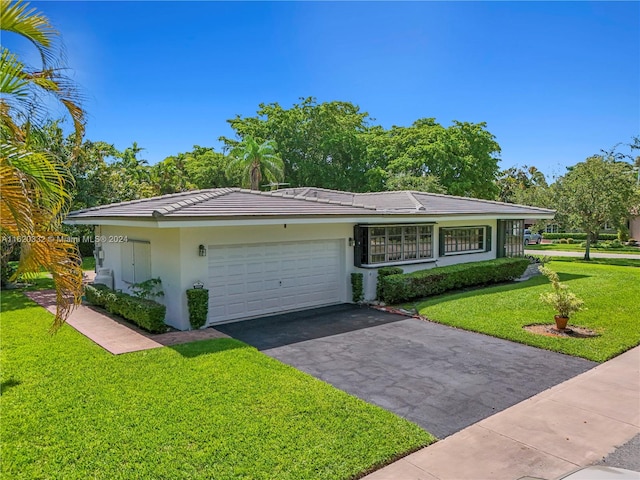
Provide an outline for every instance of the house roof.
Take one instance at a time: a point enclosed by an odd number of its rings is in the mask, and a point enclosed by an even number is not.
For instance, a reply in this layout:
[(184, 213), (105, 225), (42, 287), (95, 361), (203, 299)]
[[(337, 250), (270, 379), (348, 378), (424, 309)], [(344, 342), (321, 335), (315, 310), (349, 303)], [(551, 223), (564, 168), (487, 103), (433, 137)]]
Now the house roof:
[(356, 193), (308, 187), (261, 192), (235, 188), (221, 188), (192, 191), (95, 207), (71, 212), (66, 219), (70, 223), (92, 223), (102, 219), (128, 219), (166, 221), (185, 219), (199, 219), (321, 217), (345, 216), (350, 217), (389, 215), (453, 216), (458, 215), (502, 215), (543, 218), (554, 214), (554, 210), (470, 198), (411, 191)]

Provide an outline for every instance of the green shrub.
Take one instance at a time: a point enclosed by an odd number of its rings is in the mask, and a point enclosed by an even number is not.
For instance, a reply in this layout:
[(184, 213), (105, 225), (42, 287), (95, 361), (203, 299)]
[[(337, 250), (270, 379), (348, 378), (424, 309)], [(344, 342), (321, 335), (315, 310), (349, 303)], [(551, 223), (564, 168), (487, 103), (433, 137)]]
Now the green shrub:
[(377, 270), (376, 298), (376, 299), (381, 300), (384, 298), (383, 287), (383, 283), (381, 279), (387, 276), (394, 275), (403, 274), (403, 269), (399, 267), (395, 267), (391, 266), (392, 267), (382, 267)]
[(94, 305), (104, 308), (111, 313), (121, 316), (126, 319), (131, 321), (147, 331), (154, 333), (160, 333), (165, 332), (167, 327), (164, 321), (166, 313), (166, 307), (152, 300), (139, 298), (120, 292), (115, 292), (103, 285), (97, 284), (85, 286), (85, 295), (88, 302)]
[(563, 238), (561, 239), (560, 240), (560, 244), (565, 244), (569, 243), (568, 240), (569, 239)]
[(106, 309), (107, 299), (107, 295), (111, 294), (116, 295), (110, 288), (105, 285), (101, 284), (92, 284), (90, 285), (86, 285), (84, 289), (84, 293), (87, 301), (92, 304)]
[(566, 242), (568, 244), (572, 244), (574, 243), (574, 239), (572, 238), (568, 238)]
[(363, 280), (363, 273), (351, 273), (352, 297), (352, 301), (355, 303), (362, 301), (364, 299)]
[(521, 276), (529, 264), (529, 260), (524, 258), (502, 258), (500, 259), (439, 267), (407, 274), (399, 274), (384, 276), (377, 281), (382, 284), (383, 300), (387, 303), (397, 303), (435, 295), (451, 290), (467, 287), (508, 281)]
[(193, 329), (198, 329), (205, 325), (207, 320), (209, 297), (209, 290), (202, 288), (193, 288), (186, 291), (188, 302), (189, 318), (190, 324)]
[[(572, 238), (575, 240), (586, 240), (588, 234), (584, 233), (568, 232), (566, 233), (543, 233), (542, 235), (544, 239), (552, 240), (557, 239), (557, 240), (562, 239)], [(618, 238), (618, 234), (610, 234), (602, 233), (597, 237), (601, 240), (613, 240)]]

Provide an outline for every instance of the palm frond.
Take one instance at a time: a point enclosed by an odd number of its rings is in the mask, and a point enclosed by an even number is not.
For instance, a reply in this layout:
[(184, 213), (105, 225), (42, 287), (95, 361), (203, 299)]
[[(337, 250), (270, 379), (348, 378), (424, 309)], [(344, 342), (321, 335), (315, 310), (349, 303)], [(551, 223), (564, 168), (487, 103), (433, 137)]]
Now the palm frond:
[(29, 80), (28, 76), (24, 71), (24, 64), (18, 60), (16, 56), (7, 49), (3, 47), (0, 56), (0, 93), (6, 95), (10, 95), (18, 97), (26, 97), (29, 92)]
[(52, 26), (46, 16), (39, 12), (34, 8), (28, 8), (29, 4), (20, 0), (13, 2), (2, 0), (0, 3), (0, 25), (2, 30), (18, 34), (29, 40), (39, 51), (44, 65), (48, 65), (56, 56), (52, 48), (54, 44), (54, 40), (58, 33)]

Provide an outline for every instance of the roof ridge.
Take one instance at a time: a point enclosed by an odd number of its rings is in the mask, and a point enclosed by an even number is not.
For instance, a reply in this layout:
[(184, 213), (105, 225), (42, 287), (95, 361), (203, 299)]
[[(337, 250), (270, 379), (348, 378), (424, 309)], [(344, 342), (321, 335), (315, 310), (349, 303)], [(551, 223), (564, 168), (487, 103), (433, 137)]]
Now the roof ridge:
[(479, 198), (472, 197), (468, 197), (453, 195), (427, 192), (413, 191), (412, 189), (411, 194), (417, 194), (433, 196), (441, 197), (454, 198), (470, 201), (474, 201), (492, 204), (508, 206), (516, 206), (535, 209), (543, 211), (555, 211), (544, 207), (538, 207), (520, 204), (504, 202)]
[(158, 209), (152, 212), (152, 216), (155, 217), (161, 216), (178, 211), (183, 208), (214, 198), (221, 197), (238, 189), (230, 188), (220, 188), (218, 189), (207, 189), (191, 191), (190, 193), (195, 196), (189, 198)]
[(416, 209), (416, 211), (426, 210), (426, 208), (422, 203), (417, 200), (413, 194), (413, 191), (405, 191), (405, 192), (409, 198), (414, 204)]
[[(307, 201), (308, 202), (322, 203), (334, 205), (349, 206), (371, 210), (376, 210), (375, 206), (358, 203), (355, 203), (355, 194), (351, 192), (344, 192), (336, 190), (320, 189), (319, 190), (350, 194), (352, 197), (352, 202), (346, 202), (338, 200), (324, 199), (325, 198), (303, 196), (303, 193), (308, 193), (309, 190), (316, 189), (316, 187), (307, 187), (304, 192), (296, 195), (284, 193), (278, 190), (263, 192), (258, 193), (271, 196), (276, 196), (284, 198), (289, 198)], [(249, 191), (254, 193), (257, 191)]]
[(199, 190), (189, 190), (187, 191), (161, 195), (150, 197), (137, 199), (118, 202), (105, 205), (101, 205), (78, 210), (69, 213), (82, 213), (91, 211), (95, 211), (116, 206), (128, 205), (140, 203), (144, 203), (164, 198), (171, 197), (180, 197), (190, 195), (196, 192), (203, 192), (213, 190), (219, 190), (217, 189), (203, 189)]

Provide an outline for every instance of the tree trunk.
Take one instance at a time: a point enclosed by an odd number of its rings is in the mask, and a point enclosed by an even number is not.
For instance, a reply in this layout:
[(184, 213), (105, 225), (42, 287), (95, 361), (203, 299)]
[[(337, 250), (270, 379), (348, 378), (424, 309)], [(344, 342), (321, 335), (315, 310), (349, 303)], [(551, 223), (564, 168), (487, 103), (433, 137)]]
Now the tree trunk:
[(260, 188), (261, 177), (260, 164), (254, 163), (252, 166), (250, 174), (250, 178), (251, 190), (259, 190)]
[(587, 232), (586, 241), (586, 246), (585, 251), (584, 260), (589, 261), (590, 259), (590, 251), (591, 237), (591, 233), (589, 232)]

